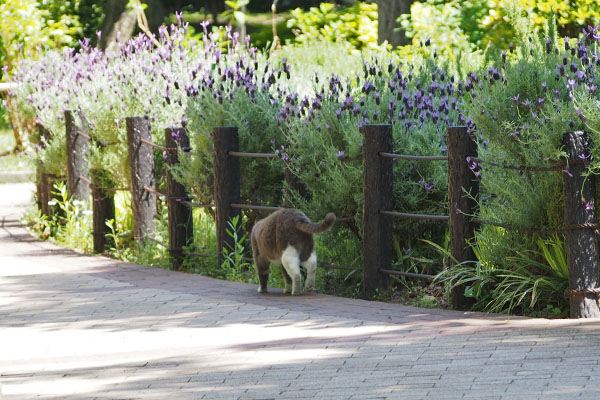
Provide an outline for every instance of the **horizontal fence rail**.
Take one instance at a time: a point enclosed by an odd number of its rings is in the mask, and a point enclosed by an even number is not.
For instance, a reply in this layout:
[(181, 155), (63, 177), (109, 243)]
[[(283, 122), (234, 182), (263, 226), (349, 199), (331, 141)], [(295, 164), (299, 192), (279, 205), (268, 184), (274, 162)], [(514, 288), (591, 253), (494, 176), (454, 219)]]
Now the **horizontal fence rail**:
[(396, 276), (400, 276), (404, 277), (420, 279), (427, 280), (433, 280), (435, 277), (435, 275), (417, 273), (402, 271), (386, 269), (380, 269), (379, 271), (382, 273), (391, 275)]
[(234, 157), (258, 158), (267, 158), (265, 159), (279, 158), (279, 155), (274, 153), (254, 153), (246, 152), (230, 151), (229, 150), (228, 155)]
[(258, 205), (242, 204), (236, 203), (232, 203), (229, 205), (233, 208), (243, 210), (241, 209), (250, 210), (271, 211), (277, 211), (283, 208), (284, 207), (266, 206)]
[(397, 154), (385, 152), (380, 152), (379, 155), (384, 158), (399, 159), (405, 160), (420, 161), (447, 161), (449, 156), (432, 156), (410, 155)]
[(450, 221), (450, 216), (436, 215), (422, 214), (406, 213), (391, 211), (381, 210), (379, 214), (395, 217), (413, 219), (438, 220), (436, 221)]

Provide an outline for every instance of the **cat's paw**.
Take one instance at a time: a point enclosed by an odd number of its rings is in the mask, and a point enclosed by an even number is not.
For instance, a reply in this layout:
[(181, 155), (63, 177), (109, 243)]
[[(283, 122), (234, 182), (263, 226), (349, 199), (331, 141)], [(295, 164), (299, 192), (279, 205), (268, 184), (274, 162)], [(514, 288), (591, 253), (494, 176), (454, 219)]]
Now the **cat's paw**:
[(305, 292), (314, 292), (315, 288), (314, 290), (314, 286), (306, 286), (305, 288)]
[(265, 288), (259, 287), (257, 290), (258, 293), (267, 293), (267, 288)]

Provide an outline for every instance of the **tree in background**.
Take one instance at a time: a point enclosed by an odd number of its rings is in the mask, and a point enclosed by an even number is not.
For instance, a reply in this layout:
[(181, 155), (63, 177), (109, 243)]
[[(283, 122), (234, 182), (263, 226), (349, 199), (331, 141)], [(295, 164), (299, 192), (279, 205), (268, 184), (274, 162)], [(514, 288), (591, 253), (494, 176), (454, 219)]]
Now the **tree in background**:
[(397, 19), (403, 14), (410, 14), (411, 6), (416, 0), (378, 0), (376, 1), (378, 8), (378, 43), (380, 44), (386, 41), (394, 48), (398, 46), (402, 46), (411, 43), (410, 39), (405, 36), (405, 31), (397, 29), (398, 25)]

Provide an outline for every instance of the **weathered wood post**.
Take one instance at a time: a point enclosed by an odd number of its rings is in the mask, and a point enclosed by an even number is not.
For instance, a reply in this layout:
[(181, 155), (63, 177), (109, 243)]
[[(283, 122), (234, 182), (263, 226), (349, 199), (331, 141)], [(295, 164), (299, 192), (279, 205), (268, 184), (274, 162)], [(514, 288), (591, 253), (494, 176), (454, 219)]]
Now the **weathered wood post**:
[(130, 188), (132, 196), (132, 207), (134, 223), (134, 239), (143, 240), (154, 231), (155, 226), (154, 219), (157, 211), (155, 194), (148, 192), (144, 187), (155, 189), (154, 167), (154, 161), (153, 148), (141, 141), (143, 139), (148, 141), (152, 140), (149, 119), (145, 116), (139, 116), (135, 117), (126, 117), (126, 123), (128, 139), (128, 151), (130, 167), (130, 175), (131, 183)]
[[(458, 263), (476, 260), (474, 253), (467, 241), (473, 237), (476, 227), (471, 218), (477, 206), (477, 198), (479, 190), (479, 182), (467, 163), (467, 157), (477, 158), (477, 144), (469, 135), (466, 127), (448, 127), (447, 132), (448, 176), (448, 185), (450, 228), (450, 241), (451, 253)], [(452, 306), (456, 309), (466, 309), (470, 303), (464, 295), (464, 286), (459, 286), (452, 289), (451, 294)]]
[(224, 260), (223, 253), (224, 248), (229, 250), (233, 249), (235, 244), (232, 237), (227, 234), (228, 222), (238, 215), (241, 219), (241, 210), (230, 207), (232, 203), (240, 203), (240, 163), (238, 158), (230, 156), (228, 152), (238, 151), (239, 144), (238, 131), (237, 127), (218, 127), (213, 130), (214, 150), (214, 197), (216, 214), (217, 246), (217, 253), (218, 265), (221, 266)]
[(89, 138), (82, 134), (81, 128), (77, 126), (72, 111), (64, 111), (66, 134), (67, 156), (67, 185), (69, 197), (75, 199), (85, 201), (89, 201), (90, 191), (89, 183), (79, 177), (88, 177), (89, 171), (89, 166), (87, 160), (88, 144)]
[[(46, 183), (43, 177), (44, 171), (44, 166), (40, 160), (36, 166), (36, 183), (37, 203), (38, 207), (42, 213), (42, 215), (49, 216), (48, 210), (48, 206), (47, 202), (49, 201), (47, 188), (43, 185)], [(36, 123), (36, 127), (38, 132), (39, 139), (39, 143), (36, 144), (37, 150), (45, 148), (45, 144), (50, 137), (50, 132), (40, 123)]]
[(108, 190), (104, 187), (98, 171), (92, 170), (91, 173), (92, 182), (93, 220), (93, 248), (95, 253), (103, 253), (106, 249), (107, 245), (111, 242), (107, 236), (111, 231), (105, 222), (109, 220), (115, 220), (115, 213), (114, 192)]
[(41, 172), (41, 182), (40, 187), (41, 191), (40, 195), (40, 203), (42, 214), (50, 218), (52, 214), (52, 208), (48, 203), (53, 197), (52, 192), (54, 183), (52, 179), (51, 174), (45, 172)]
[(598, 259), (598, 245), (596, 235), (597, 214), (595, 201), (596, 189), (595, 175), (583, 176), (588, 168), (582, 160), (589, 159), (590, 139), (585, 131), (566, 132), (563, 141), (563, 145), (568, 158), (568, 165), (563, 173), (564, 213), (565, 219), (567, 263), (569, 271), (569, 286), (570, 314), (571, 318), (591, 318), (600, 317), (599, 297), (600, 293)]
[(393, 178), (392, 159), (381, 157), (380, 153), (384, 152), (389, 153), (393, 152), (392, 125), (377, 124), (379, 125), (365, 125), (360, 129), (363, 136), (363, 291), (367, 298), (373, 297), (378, 289), (386, 288), (388, 284), (388, 276), (380, 272), (381, 268), (389, 269), (391, 265), (393, 245), (392, 236), (392, 218), (381, 214), (382, 210), (389, 211), (393, 210)]
[(193, 220), (192, 211), (190, 207), (181, 203), (181, 201), (191, 201), (183, 185), (175, 181), (169, 167), (179, 163), (179, 156), (178, 151), (171, 150), (180, 147), (186, 152), (190, 152), (190, 141), (185, 128), (167, 128), (165, 131), (165, 146), (170, 150), (166, 150), (167, 177), (168, 197), (167, 196), (168, 216), (169, 244), (169, 250), (172, 268), (176, 270), (181, 268), (184, 260), (183, 247), (193, 243)]

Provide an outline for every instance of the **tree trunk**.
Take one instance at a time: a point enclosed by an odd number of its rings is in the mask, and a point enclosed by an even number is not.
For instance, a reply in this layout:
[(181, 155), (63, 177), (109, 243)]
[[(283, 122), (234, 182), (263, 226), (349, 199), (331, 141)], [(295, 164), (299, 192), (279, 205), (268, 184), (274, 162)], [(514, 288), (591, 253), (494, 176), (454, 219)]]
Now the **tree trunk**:
[(0, 98), (4, 97), (6, 104), (6, 111), (8, 115), (9, 121), (12, 127), (14, 137), (15, 141), (15, 146), (12, 152), (17, 153), (23, 151), (24, 147), (23, 140), (22, 136), (27, 134), (28, 132), (25, 127), (24, 118), (20, 118), (16, 111), (17, 109), (16, 98), (8, 94), (2, 93), (2, 97), (1, 95)]
[(401, 14), (409, 14), (411, 5), (417, 0), (377, 0), (376, 2), (378, 6), (378, 43), (380, 44), (386, 40), (394, 47), (405, 45), (410, 43), (410, 39), (406, 38), (404, 31), (395, 31), (394, 29), (399, 27), (399, 25), (396, 21)]
[(225, 5), (224, 1), (220, 0), (207, 0), (205, 6), (204, 4), (206, 14), (211, 14), (213, 19), (213, 22), (216, 22), (218, 14), (222, 13), (225, 9)]
[(105, 14), (105, 18), (101, 28), (102, 36), (99, 42), (99, 47), (108, 52), (119, 50), (119, 44), (128, 40), (132, 35), (135, 29), (137, 21), (136, 16), (132, 9), (126, 7), (129, 0), (107, 0), (104, 7)]
[[(158, 27), (165, 23), (165, 16), (169, 14), (165, 8), (162, 1), (158, 0), (146, 0), (145, 3), (149, 5), (145, 10), (145, 12), (149, 27), (152, 32), (158, 32)], [(181, 11), (181, 8), (178, 8), (177, 11)]]

